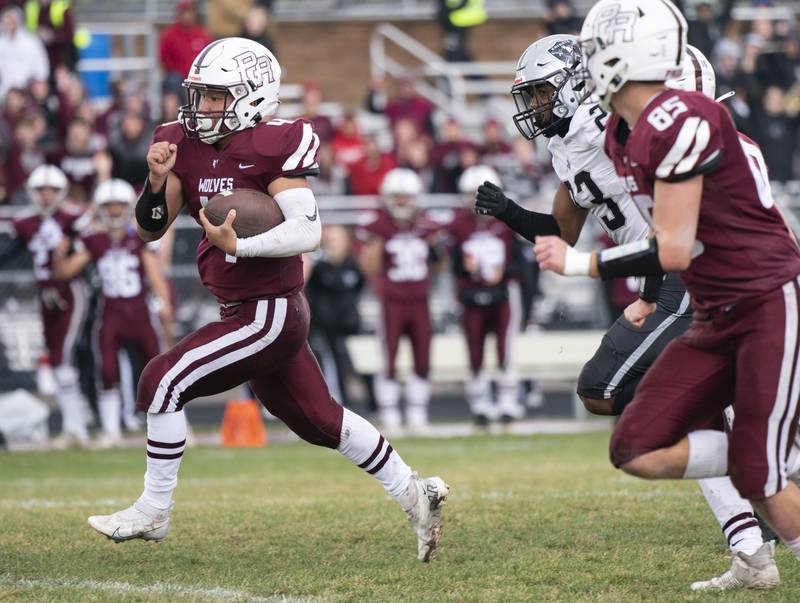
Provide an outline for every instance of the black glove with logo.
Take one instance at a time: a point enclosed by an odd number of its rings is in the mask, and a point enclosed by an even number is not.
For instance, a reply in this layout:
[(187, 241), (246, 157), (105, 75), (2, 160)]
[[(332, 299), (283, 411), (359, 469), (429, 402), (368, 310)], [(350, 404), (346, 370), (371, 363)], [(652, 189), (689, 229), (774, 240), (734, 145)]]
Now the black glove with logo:
[(515, 213), (514, 209), (519, 207), (514, 201), (506, 197), (502, 189), (487, 180), (486, 182), (478, 187), (476, 198), (475, 209), (476, 214), (493, 216), (500, 219), (504, 219), (506, 215)]

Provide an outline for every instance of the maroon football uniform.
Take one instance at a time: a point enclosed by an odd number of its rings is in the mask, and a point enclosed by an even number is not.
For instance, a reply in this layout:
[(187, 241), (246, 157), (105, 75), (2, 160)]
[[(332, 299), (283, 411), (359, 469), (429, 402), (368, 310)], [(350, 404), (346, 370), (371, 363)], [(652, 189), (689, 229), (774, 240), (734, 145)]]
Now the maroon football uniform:
[[(218, 192), (235, 188), (247, 188), (265, 192), (269, 183), (281, 177), (318, 174), (317, 155), (319, 141), (310, 124), (302, 120), (289, 121), (277, 119), (231, 135), (226, 145), (219, 148), (199, 141), (186, 139), (178, 121), (162, 125), (155, 130), (153, 142), (167, 141), (178, 146), (176, 163), (172, 170), (180, 179), (184, 198), (191, 216), (198, 220), (199, 210)], [(285, 258), (239, 258), (228, 256), (203, 236), (197, 250), (197, 262), (202, 282), (221, 303), (228, 303), (288, 296), (300, 291), (303, 285), (302, 261), (299, 255)]]
[(774, 203), (763, 158), (756, 144), (738, 135), (726, 110), (700, 93), (666, 90), (650, 101), (630, 133), (616, 114), (609, 120), (606, 149), (640, 207), (651, 202), (656, 180), (675, 182), (703, 174), (703, 186), (696, 237), (705, 249), (681, 274), (697, 310), (687, 331), (669, 344), (644, 377), (616, 427), (610, 445), (612, 462), (618, 467), (643, 454), (675, 444), (690, 431), (720, 426), (717, 420), (725, 407), (731, 403), (736, 416), (730, 438), (730, 476), (742, 496), (754, 501), (775, 495), (786, 485), (787, 459), (796, 428), (799, 408), (797, 397), (800, 331), (800, 253)]
[(605, 149), (640, 207), (651, 205), (655, 180), (680, 181), (700, 173), (705, 175), (696, 239), (703, 243), (704, 250), (681, 275), (691, 295), (695, 309), (704, 310), (727, 306), (778, 288), (800, 272), (800, 252), (790, 236), (769, 192), (765, 166), (759, 164), (759, 157), (742, 144), (727, 110), (701, 93), (667, 90), (652, 99), (625, 141), (620, 141), (619, 132), (627, 128), (616, 113), (609, 120)]
[(119, 383), (118, 352), (126, 345), (138, 347), (144, 362), (148, 362), (160, 352), (159, 338), (155, 326), (155, 320), (148, 307), (146, 297), (148, 290), (141, 255), (149, 252), (134, 230), (130, 227), (120, 239), (114, 239), (105, 231), (93, 232), (82, 235), (80, 240), (95, 262), (101, 281), (102, 301), (99, 313), (97, 339), (101, 377), (104, 389), (110, 389)]
[(468, 346), (472, 373), (479, 373), (483, 363), (484, 344), (487, 335), (493, 331), (496, 335), (498, 359), (502, 369), (506, 367), (511, 330), (516, 327), (511, 318), (508, 283), (513, 256), (514, 244), (514, 232), (500, 221), (478, 217), (474, 212), (465, 208), (457, 210), (448, 228), (452, 241), (452, 269), (456, 278), (457, 296), (463, 307), (462, 322)]
[(39, 213), (32, 214), (14, 219), (12, 225), (17, 235), (26, 245), (32, 257), (34, 275), (37, 285), (43, 325), (45, 344), (49, 352), (51, 365), (56, 366), (70, 362), (74, 346), (83, 324), (88, 306), (88, 296), (82, 277), (63, 282), (53, 280), (53, 252), (58, 247), (65, 235), (73, 237), (80, 223), (81, 213), (70, 208), (60, 207), (51, 216), (44, 216)]

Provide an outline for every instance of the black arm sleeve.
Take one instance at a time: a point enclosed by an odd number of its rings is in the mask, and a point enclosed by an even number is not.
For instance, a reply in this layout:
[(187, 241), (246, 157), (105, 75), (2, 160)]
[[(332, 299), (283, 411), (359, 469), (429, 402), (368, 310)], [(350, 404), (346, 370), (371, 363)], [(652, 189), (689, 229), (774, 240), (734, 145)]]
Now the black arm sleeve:
[(137, 222), (141, 228), (149, 232), (158, 232), (164, 229), (168, 223), (168, 212), (166, 202), (166, 190), (167, 182), (166, 180), (159, 191), (154, 193), (151, 189), (149, 178), (145, 181), (145, 186), (138, 199), (135, 212)]
[(544, 236), (551, 235), (560, 236), (560, 229), (556, 220), (552, 215), (529, 211), (510, 201), (507, 208), (500, 218), (503, 221), (514, 231), (529, 241), (533, 243), (536, 236)]
[(658, 276), (649, 276), (643, 279), (639, 295), (640, 299), (648, 303), (655, 303), (658, 301), (664, 278), (663, 274)]
[(19, 237), (15, 237), (8, 240), (10, 241), (0, 249), (0, 266), (4, 265), (15, 257), (26, 248), (25, 244)]

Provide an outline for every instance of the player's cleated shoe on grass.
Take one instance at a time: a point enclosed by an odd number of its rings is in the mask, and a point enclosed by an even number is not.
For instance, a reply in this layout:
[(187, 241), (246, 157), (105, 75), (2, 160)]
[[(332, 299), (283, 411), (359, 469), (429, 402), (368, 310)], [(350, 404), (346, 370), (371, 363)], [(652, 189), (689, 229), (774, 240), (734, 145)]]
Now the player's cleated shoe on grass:
[(167, 510), (157, 509), (141, 498), (128, 508), (109, 515), (100, 515), (88, 517), (88, 522), (92, 528), (118, 543), (137, 538), (145, 540), (158, 542), (163, 540), (167, 537), (169, 530), (169, 514), (174, 502)]
[(749, 588), (754, 589), (768, 589), (776, 587), (780, 584), (779, 572), (774, 560), (774, 542), (765, 542), (752, 556), (741, 552), (734, 552), (732, 556), (732, 564), (730, 569), (720, 576), (714, 577), (707, 581), (694, 582), (691, 586), (691, 590), (711, 590), (720, 591)]
[(407, 493), (411, 506), (406, 511), (410, 525), (417, 538), (418, 559), (424, 562), (429, 562), (438, 545), (441, 535), (441, 510), (447, 499), (449, 492), (449, 486), (439, 477), (420, 478), (414, 473), (408, 487)]

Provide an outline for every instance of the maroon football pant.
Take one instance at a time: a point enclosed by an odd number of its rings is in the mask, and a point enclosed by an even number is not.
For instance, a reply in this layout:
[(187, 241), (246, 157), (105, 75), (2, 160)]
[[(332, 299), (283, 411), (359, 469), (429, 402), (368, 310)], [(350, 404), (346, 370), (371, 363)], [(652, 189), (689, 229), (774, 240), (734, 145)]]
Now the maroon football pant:
[(730, 477), (743, 497), (754, 500), (772, 496), (783, 488), (786, 482), (786, 461), (795, 433), (798, 418), (800, 326), (798, 311), (800, 287), (796, 281), (790, 281), (781, 288), (759, 297), (743, 301), (726, 311), (721, 310), (709, 315), (697, 315), (687, 331), (669, 344), (643, 378), (630, 405), (624, 411), (611, 439), (610, 448), (612, 462), (617, 467), (645, 453), (673, 445), (694, 429), (703, 428), (714, 422), (726, 406), (732, 403), (735, 413), (729, 448)]
[(385, 364), (384, 375), (390, 379), (395, 379), (396, 367), (396, 357), (401, 335), (408, 335), (412, 348), (415, 374), (423, 379), (427, 378), (430, 366), (430, 350), (432, 335), (432, 328), (428, 302), (427, 298), (419, 301), (397, 301), (383, 300), (382, 305), (382, 317), (378, 332), (383, 347)]
[(301, 293), (291, 297), (254, 301), (223, 309), (221, 321), (208, 324), (184, 338), (169, 351), (154, 358), (144, 370), (138, 386), (137, 409), (152, 413), (174, 412), (196, 397), (218, 394), (247, 381), (263, 405), (302, 438), (311, 443), (332, 448), (338, 447), (343, 413), (341, 406), (331, 397), (318, 364), (307, 343), (310, 316), (307, 301)]
[(83, 327), (88, 309), (88, 294), (85, 283), (80, 279), (74, 279), (67, 284), (58, 286), (46, 286), (39, 291), (39, 297), (45, 345), (48, 350), (50, 365), (56, 367), (73, 361), (74, 349)]
[(159, 337), (153, 323), (154, 318), (145, 304), (143, 303), (133, 311), (119, 312), (112, 307), (104, 307), (97, 336), (101, 381), (104, 389), (109, 389), (116, 386), (119, 382), (120, 376), (119, 369), (118, 352), (126, 346), (130, 346), (139, 350), (143, 362), (146, 363), (159, 354), (161, 350)]
[(462, 324), (467, 342), (471, 372), (476, 376), (481, 370), (483, 363), (485, 341), (488, 334), (493, 332), (496, 338), (498, 362), (501, 369), (505, 369), (507, 360), (510, 356), (509, 349), (512, 339), (509, 329), (512, 328), (510, 303), (507, 301), (483, 307), (475, 306), (463, 306)]

